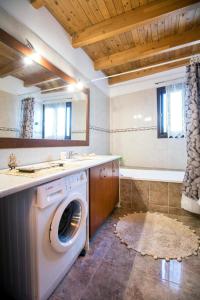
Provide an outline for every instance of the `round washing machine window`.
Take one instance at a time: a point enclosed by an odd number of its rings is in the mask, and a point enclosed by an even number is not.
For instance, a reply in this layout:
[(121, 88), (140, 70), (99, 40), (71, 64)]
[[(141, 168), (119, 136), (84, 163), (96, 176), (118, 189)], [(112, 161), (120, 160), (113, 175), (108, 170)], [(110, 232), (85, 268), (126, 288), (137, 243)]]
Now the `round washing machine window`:
[(53, 248), (58, 252), (65, 252), (74, 243), (78, 236), (82, 226), (86, 226), (86, 220), (87, 214), (86, 201), (82, 198), (81, 194), (74, 194), (69, 197), (63, 201), (56, 211), (51, 224), (50, 233), (50, 240)]
[(60, 241), (64, 243), (65, 243), (72, 239), (73, 237), (76, 233), (80, 225), (82, 216), (82, 208), (80, 202), (76, 200), (73, 200), (73, 201), (69, 203), (67, 207), (65, 209), (61, 217), (58, 229), (58, 236)]

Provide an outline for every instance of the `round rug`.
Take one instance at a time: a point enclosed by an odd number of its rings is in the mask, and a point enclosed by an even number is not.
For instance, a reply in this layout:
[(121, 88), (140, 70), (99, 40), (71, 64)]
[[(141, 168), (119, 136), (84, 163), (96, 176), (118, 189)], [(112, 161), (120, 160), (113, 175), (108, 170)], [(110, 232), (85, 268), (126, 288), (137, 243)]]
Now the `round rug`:
[(197, 255), (199, 246), (199, 237), (189, 227), (178, 221), (158, 213), (152, 213), (149, 212), (145, 213), (137, 213), (129, 214), (121, 218), (117, 223), (115, 232), (122, 242), (126, 244), (128, 248), (131, 248), (139, 252), (143, 255), (152, 255), (155, 259), (160, 258), (165, 258), (166, 260), (175, 259), (179, 261), (183, 258), (192, 255), (192, 254)]

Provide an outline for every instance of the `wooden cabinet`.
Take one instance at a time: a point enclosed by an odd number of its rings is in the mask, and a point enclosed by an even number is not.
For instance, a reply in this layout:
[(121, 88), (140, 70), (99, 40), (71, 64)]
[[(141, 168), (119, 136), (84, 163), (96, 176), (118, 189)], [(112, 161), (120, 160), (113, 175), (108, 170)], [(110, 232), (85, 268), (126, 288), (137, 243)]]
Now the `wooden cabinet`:
[(90, 211), (89, 215), (90, 233), (90, 238), (98, 228), (106, 219), (113, 210), (119, 200), (119, 161), (115, 160), (92, 168), (90, 170), (90, 178), (89, 182), (90, 186), (89, 207)]

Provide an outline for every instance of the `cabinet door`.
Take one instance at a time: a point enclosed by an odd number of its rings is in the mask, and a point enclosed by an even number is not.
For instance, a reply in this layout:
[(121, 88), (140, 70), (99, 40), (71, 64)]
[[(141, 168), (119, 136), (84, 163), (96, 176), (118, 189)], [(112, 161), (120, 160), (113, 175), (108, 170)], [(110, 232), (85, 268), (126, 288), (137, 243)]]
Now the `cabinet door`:
[(112, 202), (114, 208), (117, 204), (119, 200), (119, 160), (116, 160), (112, 162)]
[(90, 182), (89, 180), (90, 188), (90, 196), (89, 203), (90, 211), (89, 216), (90, 238), (98, 228), (107, 218), (114, 208), (118, 200), (119, 194), (119, 173), (118, 162), (108, 162), (110, 163), (103, 164), (99, 166), (91, 168), (90, 171)]
[(104, 165), (104, 204), (106, 209), (105, 212), (105, 219), (109, 216), (113, 209), (113, 198), (112, 181), (112, 162), (110, 162)]
[(89, 182), (90, 188), (89, 211), (89, 219), (90, 235), (91, 237), (102, 223), (105, 217), (105, 195), (104, 191), (105, 187), (104, 188), (105, 183), (104, 176), (104, 172), (103, 165), (95, 167), (94, 167), (90, 169), (90, 178)]

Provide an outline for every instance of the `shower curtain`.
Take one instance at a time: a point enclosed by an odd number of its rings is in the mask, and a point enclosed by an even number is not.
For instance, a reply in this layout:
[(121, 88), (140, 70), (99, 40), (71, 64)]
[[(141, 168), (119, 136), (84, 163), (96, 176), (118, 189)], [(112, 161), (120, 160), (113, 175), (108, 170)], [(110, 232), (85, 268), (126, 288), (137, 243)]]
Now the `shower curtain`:
[(21, 133), (20, 137), (23, 138), (29, 139), (33, 138), (33, 134), (34, 116), (34, 98), (29, 97), (22, 100), (21, 111)]
[(200, 213), (200, 58), (194, 58), (189, 66), (187, 66), (186, 73), (186, 87), (185, 108), (186, 130), (187, 154), (187, 165), (185, 174), (184, 178), (183, 187), (182, 206), (183, 208), (195, 213)]

